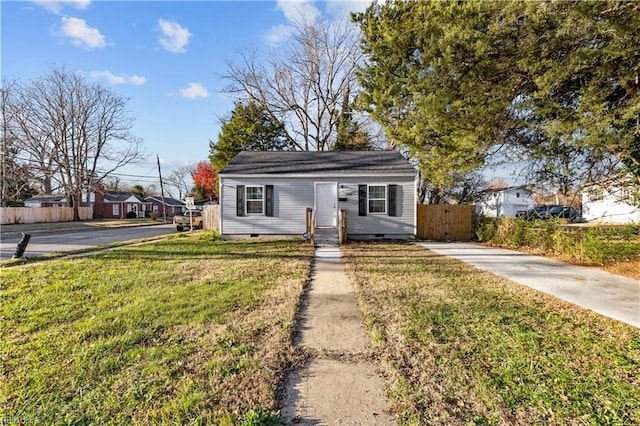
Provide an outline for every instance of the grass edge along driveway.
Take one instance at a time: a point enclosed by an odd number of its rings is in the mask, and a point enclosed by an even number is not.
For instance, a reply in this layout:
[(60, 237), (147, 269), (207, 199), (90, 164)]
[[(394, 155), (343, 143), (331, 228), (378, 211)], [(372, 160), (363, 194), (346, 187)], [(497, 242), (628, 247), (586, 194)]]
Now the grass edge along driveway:
[(2, 271), (0, 278), (0, 420), (28, 424), (255, 424), (275, 421), (284, 374), (297, 360), (290, 342), (299, 300), (309, 276), (312, 247), (299, 241), (259, 242), (219, 242), (212, 233), (189, 234), (179, 234), (160, 242), (108, 251), (80, 258), (56, 260), (42, 264), (21, 266)]
[(640, 330), (601, 316), (544, 294), (411, 244), (353, 244), (344, 247), (343, 259), (352, 282), (368, 329), (380, 355), (390, 401), (402, 424), (485, 424), (508, 425), (555, 424), (640, 424)]

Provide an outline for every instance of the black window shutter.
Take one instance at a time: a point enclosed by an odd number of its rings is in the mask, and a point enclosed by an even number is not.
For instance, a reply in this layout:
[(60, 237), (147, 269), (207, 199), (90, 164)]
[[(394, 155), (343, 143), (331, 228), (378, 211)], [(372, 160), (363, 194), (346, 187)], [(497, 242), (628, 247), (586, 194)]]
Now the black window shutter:
[(367, 214), (367, 185), (359, 185), (359, 216), (366, 216)]
[(389, 185), (388, 186), (388, 215), (391, 216), (397, 216), (397, 185), (393, 184)]
[(237, 216), (244, 216), (245, 214), (245, 186), (243, 185), (238, 185), (237, 188)]
[(273, 198), (274, 194), (274, 189), (273, 185), (265, 185), (265, 215), (273, 218), (274, 212), (273, 213), (274, 202)]

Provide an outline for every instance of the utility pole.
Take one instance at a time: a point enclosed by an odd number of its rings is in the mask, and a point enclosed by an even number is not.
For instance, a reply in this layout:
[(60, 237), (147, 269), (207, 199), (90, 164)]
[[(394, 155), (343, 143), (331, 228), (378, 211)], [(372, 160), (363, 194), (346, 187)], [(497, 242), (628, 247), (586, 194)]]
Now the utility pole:
[(158, 168), (160, 183), (162, 201), (163, 215), (164, 223), (167, 224), (166, 207), (165, 198), (164, 194), (163, 183), (161, 172), (159, 157), (157, 154), (157, 160)]

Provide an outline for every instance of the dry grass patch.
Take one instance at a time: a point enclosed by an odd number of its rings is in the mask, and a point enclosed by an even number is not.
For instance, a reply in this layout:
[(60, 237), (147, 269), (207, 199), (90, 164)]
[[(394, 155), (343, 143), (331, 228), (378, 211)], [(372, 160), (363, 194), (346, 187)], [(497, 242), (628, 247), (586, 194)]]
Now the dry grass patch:
[(491, 424), (508, 425), (558, 424), (640, 424), (640, 330), (579, 308), (552, 297), (411, 244), (354, 244), (345, 247), (343, 257), (368, 327), (384, 361), (389, 395), (403, 424)]

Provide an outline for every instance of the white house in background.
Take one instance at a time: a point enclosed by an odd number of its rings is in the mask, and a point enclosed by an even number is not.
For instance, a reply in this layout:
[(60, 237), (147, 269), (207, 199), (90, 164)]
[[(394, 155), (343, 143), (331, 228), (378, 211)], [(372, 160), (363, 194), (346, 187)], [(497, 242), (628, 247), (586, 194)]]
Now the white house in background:
[(529, 189), (519, 186), (496, 189), (488, 189), (480, 193), (476, 202), (476, 211), (478, 214), (490, 217), (503, 217), (516, 218), (516, 212), (532, 208), (534, 203), (533, 198), (533, 192)]
[(64, 195), (50, 194), (43, 194), (39, 195), (33, 196), (24, 201), (25, 207), (35, 208), (48, 207), (67, 207), (66, 199)]
[(306, 232), (306, 208), (312, 208), (316, 229), (337, 235), (340, 210), (347, 210), (347, 231), (349, 239), (369, 240), (374, 239), (404, 239), (416, 237), (416, 197), (417, 171), (398, 151), (345, 151), (317, 152), (313, 151), (263, 152), (244, 152), (240, 153), (225, 167), (219, 172), (220, 200), (220, 233), (224, 239), (250, 237), (301, 236)]
[(606, 223), (640, 223), (639, 193), (639, 189), (633, 186), (630, 179), (612, 179), (610, 180), (598, 182), (583, 188), (583, 208), (582, 215), (585, 220)]

